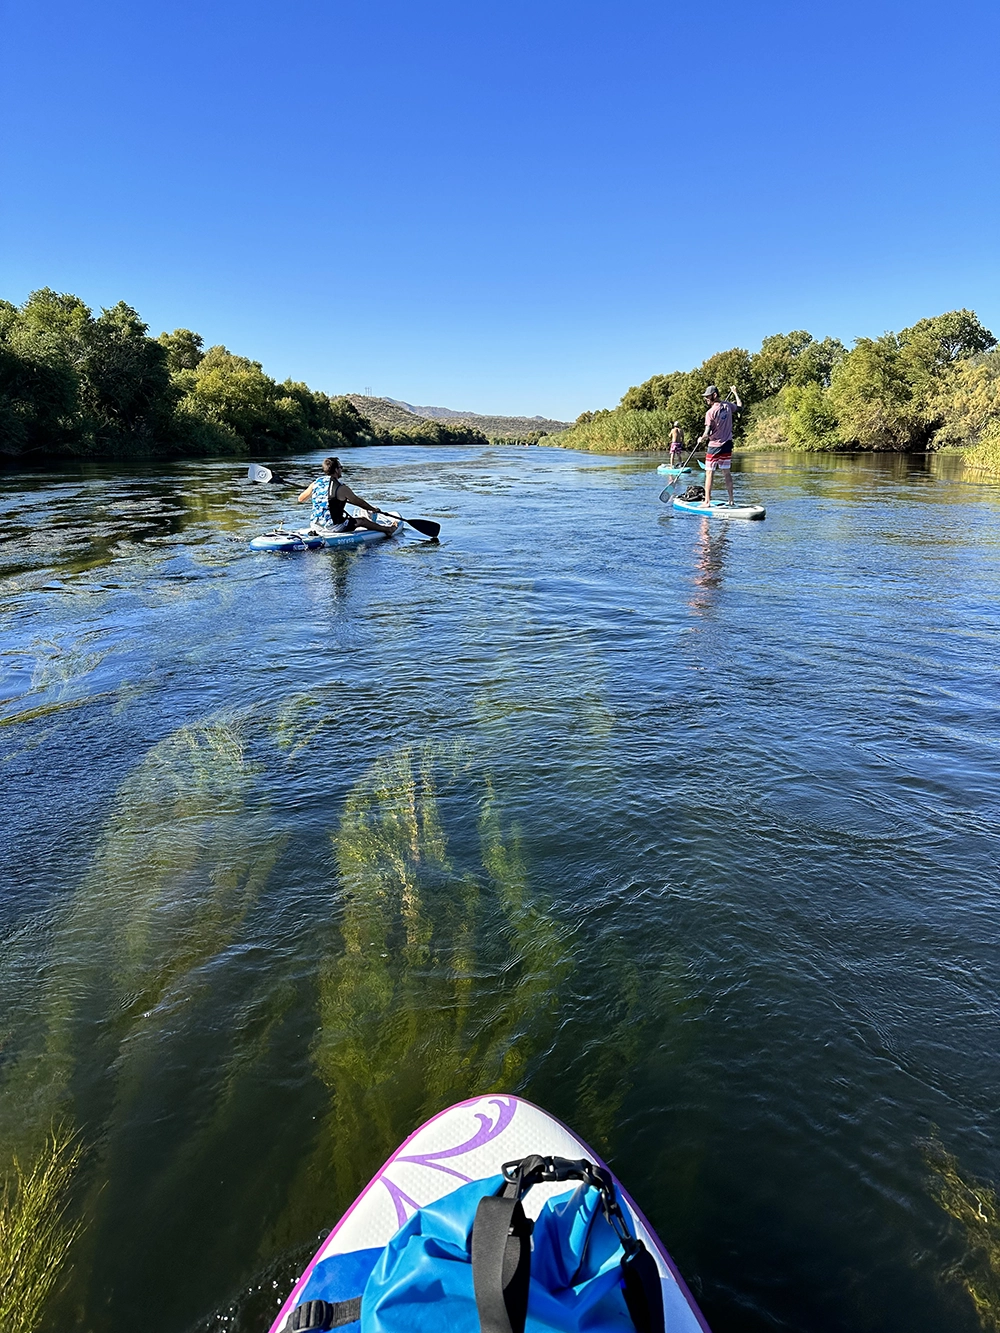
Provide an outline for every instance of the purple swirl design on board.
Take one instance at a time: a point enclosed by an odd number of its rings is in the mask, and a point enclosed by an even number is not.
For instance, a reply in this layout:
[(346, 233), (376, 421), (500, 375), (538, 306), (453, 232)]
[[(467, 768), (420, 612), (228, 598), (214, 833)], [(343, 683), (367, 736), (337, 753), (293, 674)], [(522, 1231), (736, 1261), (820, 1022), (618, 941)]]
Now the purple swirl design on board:
[[(443, 1165), (441, 1160), (463, 1155), (487, 1144), (504, 1132), (511, 1122), (516, 1110), (516, 1099), (506, 1097), (493, 1097), (488, 1100), (498, 1111), (495, 1121), (491, 1116), (481, 1111), (476, 1112), (475, 1118), (479, 1121), (479, 1127), (475, 1134), (458, 1145), (426, 1153), (403, 1155), (394, 1158), (392, 1162), (408, 1162), (427, 1167), (456, 1178), (464, 1183), (469, 1183), (473, 1178), (451, 1167)], [(400, 1227), (407, 1221), (406, 1204), (416, 1210), (420, 1205), (410, 1198), (383, 1173), (381, 1180), (392, 1198)]]

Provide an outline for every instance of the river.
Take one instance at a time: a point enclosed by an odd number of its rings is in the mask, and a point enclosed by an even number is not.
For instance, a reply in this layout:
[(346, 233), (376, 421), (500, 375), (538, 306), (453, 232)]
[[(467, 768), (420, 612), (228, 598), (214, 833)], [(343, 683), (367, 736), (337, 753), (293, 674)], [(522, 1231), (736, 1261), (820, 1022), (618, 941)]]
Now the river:
[[(737, 493), (768, 506), (764, 523), (711, 523), (662, 506), (654, 459), (596, 457), (550, 449), (395, 449), (352, 451), (346, 478), (359, 494), (443, 523), (439, 545), (408, 536), (359, 553), (253, 554), (245, 540), (295, 510), (295, 488), (253, 487), (233, 461), (0, 476), (4, 826), (0, 1016), (0, 1165), (31, 1158), (52, 1123), (77, 1132), (85, 1150), (71, 1205), (86, 1221), (49, 1325), (92, 1333), (259, 1333), (337, 1214), (409, 1129), (448, 1102), (494, 1087), (522, 1093), (567, 1121), (607, 1157), (658, 1230), (718, 1333), (972, 1333), (979, 1325), (964, 1283), (989, 1279), (975, 1232), (949, 1215), (966, 1185), (1000, 1180), (1000, 1008), (998, 1004), (1000, 486), (965, 482), (946, 459), (751, 455), (738, 464)], [(317, 456), (281, 465), (294, 478), (315, 476)]]

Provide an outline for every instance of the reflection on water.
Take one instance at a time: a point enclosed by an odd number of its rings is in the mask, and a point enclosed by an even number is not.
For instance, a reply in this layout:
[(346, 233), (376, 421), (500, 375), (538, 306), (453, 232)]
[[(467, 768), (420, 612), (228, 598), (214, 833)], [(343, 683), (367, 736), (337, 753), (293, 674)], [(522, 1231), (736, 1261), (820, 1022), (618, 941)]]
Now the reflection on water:
[(696, 550), (697, 554), (693, 584), (694, 590), (688, 604), (697, 614), (705, 614), (713, 604), (713, 592), (721, 587), (724, 564), (728, 543), (725, 523), (715, 522), (706, 517), (699, 520)]
[[(715, 1332), (975, 1333), (976, 1304), (941, 1272), (969, 1272), (968, 1293), (989, 1291), (993, 1196), (972, 1178), (1000, 1179), (1000, 1066), (995, 993), (998, 706), (995, 643), (1000, 606), (1000, 488), (965, 483), (936, 460), (747, 456), (736, 471), (739, 494), (767, 504), (764, 525), (664, 516), (652, 460), (610, 460), (556, 451), (371, 449), (351, 456), (352, 483), (363, 493), (446, 521), (433, 549), (405, 537), (366, 552), (267, 556), (248, 551), (245, 538), (297, 513), (284, 491), (250, 486), (232, 462), (0, 479), (0, 754), (6, 831), (0, 918), (0, 1172), (40, 1160), (51, 1128), (75, 1127), (84, 1151), (67, 1215), (86, 1224), (43, 1332), (257, 1333), (340, 1208), (416, 1121), (462, 1095), (505, 1086), (550, 1107), (610, 1158), (699, 1291)], [(952, 1153), (931, 1196), (920, 1146), (935, 1126)]]

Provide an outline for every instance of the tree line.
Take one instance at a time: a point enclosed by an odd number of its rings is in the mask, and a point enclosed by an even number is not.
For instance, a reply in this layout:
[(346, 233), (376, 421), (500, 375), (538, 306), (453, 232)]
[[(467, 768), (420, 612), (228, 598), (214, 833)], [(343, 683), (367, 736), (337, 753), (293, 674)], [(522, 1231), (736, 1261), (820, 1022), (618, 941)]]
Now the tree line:
[(183, 328), (153, 338), (135, 310), (122, 301), (95, 316), (80, 298), (46, 288), (32, 293), (20, 307), (0, 299), (0, 460), (32, 464), (72, 458), (95, 459), (229, 455), (269, 457), (320, 448), (332, 451), (369, 444), (487, 444), (486, 436), (471, 427), (416, 421), (412, 429), (380, 430), (345, 397), (333, 397), (288, 378), (280, 384), (264, 372), (261, 363), (233, 353), (221, 345), (204, 348), (202, 336)]
[(964, 309), (921, 320), (910, 328), (874, 339), (860, 338), (849, 351), (837, 338), (815, 339), (804, 330), (765, 338), (755, 354), (739, 347), (715, 354), (693, 370), (656, 375), (627, 391), (617, 408), (581, 414), (572, 428), (557, 439), (561, 445), (611, 452), (664, 448), (673, 421), (679, 421), (692, 445), (704, 425), (703, 389), (714, 382), (723, 394), (735, 383), (745, 404), (736, 429), (736, 441), (745, 447), (814, 450), (847, 449), (905, 451), (971, 446), (969, 460), (1000, 469), (1000, 357), (996, 340), (972, 312)]

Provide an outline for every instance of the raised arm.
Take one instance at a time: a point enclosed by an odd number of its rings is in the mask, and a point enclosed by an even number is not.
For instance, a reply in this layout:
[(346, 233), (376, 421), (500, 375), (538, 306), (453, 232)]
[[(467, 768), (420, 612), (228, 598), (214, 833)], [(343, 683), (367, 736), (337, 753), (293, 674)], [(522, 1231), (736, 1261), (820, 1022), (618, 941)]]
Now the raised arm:
[(353, 491), (345, 482), (341, 481), (338, 490), (338, 498), (343, 499), (344, 502), (353, 504), (374, 513), (381, 513), (380, 509), (359, 497)]
[(736, 408), (741, 409), (743, 405), (735, 386), (730, 386), (729, 395), (733, 398)]

